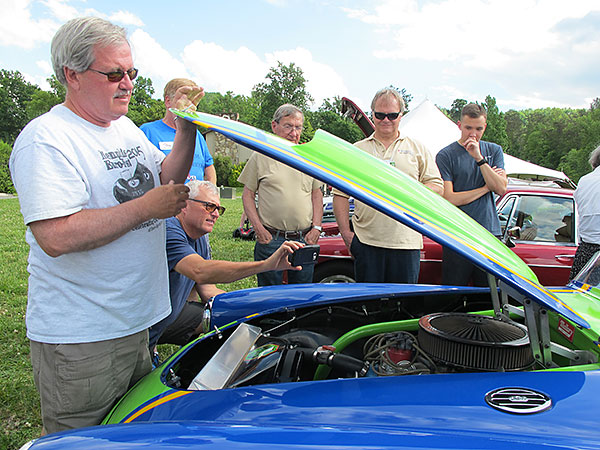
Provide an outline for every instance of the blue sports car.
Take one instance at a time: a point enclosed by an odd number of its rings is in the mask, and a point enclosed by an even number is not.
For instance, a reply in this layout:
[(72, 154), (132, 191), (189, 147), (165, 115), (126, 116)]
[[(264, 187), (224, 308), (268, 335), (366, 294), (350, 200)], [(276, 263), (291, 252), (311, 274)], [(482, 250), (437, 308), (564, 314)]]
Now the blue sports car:
[(231, 449), (550, 449), (600, 449), (596, 426), (597, 402), (600, 395), (599, 335), (600, 331), (600, 257), (593, 258), (569, 286), (544, 288), (526, 264), (493, 236), (448, 202), (413, 180), (341, 140), (319, 131), (311, 143), (296, 145), (239, 123), (208, 115), (179, 113), (182, 117), (222, 133), (236, 141), (289, 164), (361, 200), (468, 258), (488, 273), (489, 288), (424, 285), (351, 284), (274, 286), (227, 293), (214, 298), (209, 331), (177, 352), (134, 387), (114, 408), (102, 425), (50, 435), (26, 444), (30, 449), (178, 449), (182, 448)]

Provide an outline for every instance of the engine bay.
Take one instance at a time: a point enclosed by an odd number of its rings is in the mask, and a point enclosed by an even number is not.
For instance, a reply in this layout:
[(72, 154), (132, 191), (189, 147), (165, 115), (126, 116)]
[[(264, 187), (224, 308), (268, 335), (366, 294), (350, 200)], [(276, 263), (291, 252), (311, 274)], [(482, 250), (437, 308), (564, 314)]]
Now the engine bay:
[[(427, 299), (418, 296), (414, 298), (383, 298), (364, 301), (290, 309), (266, 315), (211, 333), (191, 347), (172, 367), (164, 380), (169, 386), (181, 389), (219, 389), (275, 383), (294, 382), (340, 378), (394, 376), (487, 371), (521, 371), (541, 368), (534, 357), (525, 321), (518, 317), (498, 317), (493, 310), (483, 308), (491, 305), (490, 294), (472, 293), (458, 297), (445, 295)], [(444, 305), (446, 311), (420, 315), (415, 305)], [(251, 327), (251, 338), (246, 329), (243, 340), (238, 336), (234, 347), (231, 342), (240, 327)], [(205, 381), (206, 387), (193, 382), (203, 371), (205, 380), (221, 380), (216, 386), (213, 381)]]

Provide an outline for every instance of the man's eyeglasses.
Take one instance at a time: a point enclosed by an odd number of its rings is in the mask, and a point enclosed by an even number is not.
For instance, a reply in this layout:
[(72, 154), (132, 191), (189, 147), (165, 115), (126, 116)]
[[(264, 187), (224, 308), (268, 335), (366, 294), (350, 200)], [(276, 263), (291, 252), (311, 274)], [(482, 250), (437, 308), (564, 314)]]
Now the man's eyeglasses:
[(219, 213), (219, 215), (223, 215), (226, 209), (225, 207), (221, 206), (219, 206), (213, 203), (195, 199), (190, 198), (187, 200), (189, 200), (203, 204), (207, 212), (211, 213), (215, 211), (216, 209)]
[(379, 120), (383, 120), (387, 117), (390, 121), (396, 120), (400, 115), (402, 113), (398, 112), (392, 113), (374, 112), (374, 116)]
[(281, 126), (285, 129), (285, 131), (289, 133), (290, 132), (293, 130), (295, 130), (300, 133), (303, 131), (303, 126), (295, 126), (287, 123)]
[(132, 68), (126, 71), (121, 70), (117, 70), (109, 72), (104, 72), (89, 68), (88, 70), (107, 76), (109, 82), (120, 82), (124, 77), (126, 73), (129, 76), (130, 80), (134, 80), (137, 76), (138, 72), (138, 69)]

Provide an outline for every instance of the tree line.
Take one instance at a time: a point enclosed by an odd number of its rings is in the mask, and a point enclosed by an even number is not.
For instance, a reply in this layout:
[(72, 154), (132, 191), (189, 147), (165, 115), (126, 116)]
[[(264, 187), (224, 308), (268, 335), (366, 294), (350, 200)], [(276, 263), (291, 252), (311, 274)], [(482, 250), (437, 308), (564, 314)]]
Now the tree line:
[[(454, 123), (459, 119), (462, 106), (472, 101), (483, 104), (488, 111), (488, 125), (483, 139), (500, 144), (506, 153), (542, 166), (562, 171), (575, 181), (591, 170), (587, 161), (589, 154), (600, 142), (600, 99), (596, 98), (588, 109), (552, 108), (500, 111), (493, 96), (488, 95), (482, 102), (475, 99), (457, 99), (447, 108), (437, 105)], [(208, 92), (198, 106), (200, 111), (218, 115), (226, 114), (238, 116), (240, 121), (270, 132), (270, 122), (275, 109), (283, 103), (293, 103), (305, 112), (305, 128), (301, 141), (306, 142), (312, 138), (316, 129), (323, 129), (349, 142), (355, 142), (363, 138), (361, 131), (351, 120), (343, 117), (341, 113), (341, 99), (337, 97), (328, 98), (316, 109), (311, 109), (313, 98), (307, 90), (307, 81), (301, 68), (293, 63), (286, 65), (279, 62), (265, 75), (265, 81), (255, 85), (249, 96), (239, 95), (229, 91), (225, 93)], [(11, 192), (12, 185), (8, 173), (8, 158), (15, 139), (23, 127), (31, 120), (64, 101), (66, 90), (53, 75), (47, 80), (51, 89), (47, 91), (26, 81), (20, 72), (0, 69), (0, 192)], [(163, 100), (154, 98), (155, 90), (150, 79), (140, 76), (135, 81), (128, 116), (137, 125), (162, 118), (164, 114)], [(412, 96), (403, 89), (399, 89), (409, 110)]]

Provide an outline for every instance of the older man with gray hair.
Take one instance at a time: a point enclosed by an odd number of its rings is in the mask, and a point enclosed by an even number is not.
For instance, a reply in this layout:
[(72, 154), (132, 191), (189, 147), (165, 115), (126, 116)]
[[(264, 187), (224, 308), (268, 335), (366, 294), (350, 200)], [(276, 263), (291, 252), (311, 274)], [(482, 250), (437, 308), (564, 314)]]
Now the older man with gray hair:
[[(221, 206), (217, 187), (212, 182), (192, 180), (186, 185), (191, 189), (186, 205), (179, 214), (166, 220), (167, 234), (166, 246), (169, 272), (169, 288), (172, 311), (170, 315), (150, 328), (150, 347), (152, 351), (157, 343), (167, 343), (183, 345), (202, 332), (201, 326), (205, 305), (214, 297), (224, 291), (216, 287), (214, 283), (229, 283), (261, 272), (275, 270), (300, 270), (300, 267), (291, 267), (287, 256), (304, 244), (291, 241), (285, 242), (268, 258), (262, 261), (238, 262), (212, 260), (208, 236), (220, 216), (225, 212), (225, 208)], [(199, 295), (201, 302), (196, 301)]]
[[(256, 239), (254, 257), (256, 261), (263, 260), (271, 255), (288, 239), (315, 245), (320, 235), (323, 210), (323, 197), (321, 189), (322, 183), (278, 161), (255, 152), (248, 161), (238, 179), (245, 186), (242, 197), (245, 212), (254, 227)], [(302, 111), (294, 105), (284, 104), (275, 111), (271, 125), (272, 131), (277, 135), (298, 145), (303, 128), (304, 117)], [(288, 283), (311, 283), (314, 265), (306, 265), (301, 272), (288, 272)], [(259, 286), (282, 284), (283, 271), (273, 271), (257, 275)], [(258, 206), (254, 200), (258, 193)]]
[[(164, 249), (165, 227), (163, 219), (177, 214), (187, 204), (188, 188), (183, 184), (192, 162), (196, 126), (189, 122), (180, 120), (172, 152), (166, 158), (126, 116), (136, 74), (125, 30), (100, 18), (84, 17), (69, 21), (56, 32), (51, 45), (52, 60), (56, 77), (66, 88), (66, 101), (29, 123), (17, 138), (10, 159), (10, 168), (27, 229), (26, 239), (30, 247), (28, 301), (26, 319), (35, 383), (40, 394), (42, 418), (45, 433), (99, 424), (120, 396), (151, 369), (147, 328), (169, 315), (167, 263)], [(185, 87), (176, 94), (176, 108), (194, 108), (203, 94), (202, 90), (187, 98), (191, 88)]]

